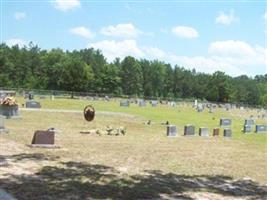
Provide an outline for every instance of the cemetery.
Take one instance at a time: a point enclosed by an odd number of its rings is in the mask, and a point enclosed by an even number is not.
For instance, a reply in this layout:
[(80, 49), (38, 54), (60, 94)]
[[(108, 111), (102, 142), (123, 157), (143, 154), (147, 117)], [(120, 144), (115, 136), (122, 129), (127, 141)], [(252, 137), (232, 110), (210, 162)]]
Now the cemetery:
[[(27, 106), (23, 107), (28, 101), (36, 101), (17, 96), (12, 101), (8, 99), (11, 105), (16, 104), (20, 118), (14, 118), (0, 117), (1, 162), (6, 163), (1, 165), (0, 180), (0, 187), (5, 189), (18, 199), (28, 199), (32, 195), (37, 199), (46, 199), (45, 194), (49, 187), (53, 187), (56, 192), (52, 194), (51, 199), (77, 199), (92, 198), (137, 199), (144, 197), (160, 198), (160, 191), (170, 197), (174, 195), (169, 189), (165, 189), (165, 184), (174, 184), (169, 187), (176, 191), (183, 197), (192, 195), (192, 188), (197, 191), (207, 190), (218, 194), (217, 199), (229, 199), (253, 197), (255, 199), (264, 199), (267, 195), (267, 174), (266, 161), (267, 123), (266, 119), (257, 117), (257, 113), (266, 114), (266, 110), (233, 108), (227, 104), (227, 109), (213, 106), (213, 113), (203, 102), (200, 107), (191, 102), (183, 102), (159, 103), (155, 100), (151, 101), (109, 98), (109, 100), (96, 98), (86, 98), (70, 99), (42, 97), (34, 96), (41, 106), (36, 109)], [(80, 193), (74, 198), (70, 197), (72, 189)], [(178, 187), (184, 187), (186, 191), (180, 191)], [(16, 171), (16, 166), (20, 166), (20, 171)], [(97, 180), (95, 176), (103, 177)], [(123, 186), (126, 181), (127, 185)]]

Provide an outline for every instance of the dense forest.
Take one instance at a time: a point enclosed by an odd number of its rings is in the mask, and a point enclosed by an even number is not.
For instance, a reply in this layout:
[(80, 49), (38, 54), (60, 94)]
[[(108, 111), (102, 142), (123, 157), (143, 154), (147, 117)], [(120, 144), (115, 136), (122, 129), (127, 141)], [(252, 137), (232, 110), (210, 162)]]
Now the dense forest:
[(267, 74), (263, 75), (258, 75), (252, 78), (245, 75), (234, 77), (229, 76), (223, 72), (218, 71), (212, 74), (197, 72), (177, 65), (173, 66), (167, 63), (156, 60), (151, 61), (144, 59), (138, 60), (130, 56), (126, 57), (122, 60), (116, 58), (112, 63), (108, 63), (101, 51), (92, 49), (86, 49), (70, 51), (64, 51), (60, 49), (44, 50), (31, 43), (21, 48), (17, 46), (9, 47), (5, 44), (0, 44), (0, 87), (9, 88), (43, 89), (52, 90), (61, 90), (87, 92), (102, 94), (125, 95), (152, 98), (150, 97), (170, 98), (174, 99), (181, 98), (196, 98), (215, 102), (228, 102), (267, 106)]

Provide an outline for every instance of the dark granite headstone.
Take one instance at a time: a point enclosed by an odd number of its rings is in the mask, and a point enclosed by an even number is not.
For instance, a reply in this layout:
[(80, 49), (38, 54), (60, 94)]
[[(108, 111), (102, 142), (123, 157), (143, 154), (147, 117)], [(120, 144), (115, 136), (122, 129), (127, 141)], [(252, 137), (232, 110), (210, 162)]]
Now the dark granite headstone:
[(40, 102), (34, 101), (27, 101), (26, 104), (26, 108), (41, 108)]
[(201, 127), (200, 129), (199, 127), (199, 136), (209, 136), (209, 132), (208, 128)]
[(221, 118), (220, 121), (220, 126), (231, 126), (231, 119)]
[(267, 132), (267, 125), (256, 125), (256, 131), (254, 132), (258, 133)]
[(129, 107), (130, 106), (130, 102), (127, 100), (121, 100), (120, 102), (120, 106), (123, 107)]
[(38, 130), (36, 131), (35, 131), (32, 141), (31, 145), (32, 144), (45, 145), (54, 145), (54, 141), (55, 133), (56, 132), (52, 131), (47, 130), (47, 131)]
[(177, 127), (174, 125), (168, 125), (167, 128), (167, 136), (168, 136), (172, 137), (177, 136), (178, 132)]
[(195, 135), (195, 126), (191, 125), (186, 125), (184, 128), (184, 135), (187, 136), (191, 136)]
[(10, 106), (6, 105), (0, 105), (0, 115), (2, 115), (6, 117), (6, 118), (17, 117), (19, 116), (18, 107), (18, 105), (14, 105)]
[(252, 126), (250, 125), (244, 125), (243, 130), (244, 133), (247, 133), (252, 132)]
[(219, 136), (220, 130), (219, 128), (214, 128), (213, 131), (213, 136)]
[(228, 128), (226, 129), (224, 129), (224, 137), (231, 137), (232, 135), (232, 130)]
[(255, 121), (252, 119), (245, 119), (245, 125), (249, 125), (250, 126), (255, 124)]

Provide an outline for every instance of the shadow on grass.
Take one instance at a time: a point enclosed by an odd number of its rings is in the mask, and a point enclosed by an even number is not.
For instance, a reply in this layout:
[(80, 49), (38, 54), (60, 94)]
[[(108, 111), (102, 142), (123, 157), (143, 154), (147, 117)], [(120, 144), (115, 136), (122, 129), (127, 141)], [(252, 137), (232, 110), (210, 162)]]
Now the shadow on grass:
[[(102, 165), (94, 165), (86, 163), (74, 162), (70, 162), (61, 162), (56, 166), (45, 166), (38, 172), (32, 175), (15, 175), (9, 174), (8, 178), (0, 179), (0, 186), (10, 192), (19, 200), (51, 200), (55, 199), (60, 200), (65, 200), (108, 199), (125, 199), (129, 200), (134, 199), (162, 199), (166, 196), (170, 198), (189, 200), (193, 198), (183, 193), (190, 192), (199, 192), (201, 191), (215, 193), (225, 196), (253, 199), (267, 199), (267, 188), (251, 180), (234, 180), (230, 177), (217, 175), (212, 176), (208, 175), (200, 175), (190, 176), (171, 173), (164, 173), (161, 171), (145, 171), (144, 174), (136, 175), (127, 175), (122, 173), (111, 167)], [(33, 159), (46, 159), (46, 156), (37, 156), (33, 153), (28, 155), (22, 155), (22, 159), (26, 158), (29, 159), (33, 154)], [(21, 160), (18, 155), (13, 156), (19, 161)]]

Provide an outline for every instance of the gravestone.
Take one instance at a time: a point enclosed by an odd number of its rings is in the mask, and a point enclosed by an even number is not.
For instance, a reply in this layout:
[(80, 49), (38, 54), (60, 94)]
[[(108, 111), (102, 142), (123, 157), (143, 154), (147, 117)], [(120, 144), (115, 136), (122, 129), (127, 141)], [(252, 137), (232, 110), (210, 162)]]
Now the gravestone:
[(26, 101), (26, 108), (41, 108), (40, 102), (34, 101)]
[(34, 132), (34, 134), (31, 144), (34, 145), (54, 145), (55, 131), (48, 130), (44, 131), (42, 130), (38, 130)]
[(204, 110), (204, 106), (202, 104), (198, 104), (197, 106), (197, 110), (198, 112), (202, 112)]
[(231, 126), (231, 119), (221, 118), (220, 121), (220, 126)]
[(19, 115), (18, 109), (19, 111), (18, 105), (0, 105), (0, 115), (2, 115), (6, 117), (7, 118), (11, 118), (20, 116)]
[(225, 130), (224, 128), (224, 137), (231, 137), (232, 135), (232, 130), (230, 128), (226, 128)]
[(120, 106), (123, 107), (129, 107), (130, 106), (130, 102), (127, 100), (121, 100), (120, 102)]
[(251, 125), (247, 125), (245, 124), (243, 128), (243, 132), (246, 133), (252, 132), (252, 126)]
[(173, 137), (177, 136), (178, 132), (177, 127), (174, 125), (168, 125), (167, 128), (167, 136), (172, 137)]
[(209, 136), (209, 132), (208, 128), (202, 127), (200, 128), (199, 129), (199, 136), (204, 136), (208, 137)]
[(220, 130), (219, 128), (214, 128), (213, 131), (213, 136), (219, 136)]
[(46, 96), (40, 96), (39, 99), (46, 99)]
[(252, 119), (245, 119), (245, 125), (247, 125), (251, 126), (255, 124), (255, 121)]
[(139, 107), (145, 107), (146, 106), (146, 102), (143, 100), (139, 100), (138, 105), (139, 103)]
[(191, 125), (186, 125), (184, 128), (184, 135), (187, 136), (194, 136), (195, 134), (195, 126)]
[(156, 100), (152, 100), (151, 103), (152, 107), (156, 107), (158, 103)]
[(255, 132), (258, 133), (267, 132), (267, 125), (256, 125), (256, 129)]
[(5, 129), (5, 124), (4, 123), (5, 117), (1, 115), (0, 116), (0, 133), (8, 133), (8, 131), (9, 130)]

